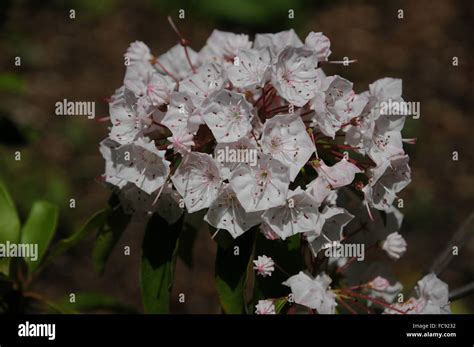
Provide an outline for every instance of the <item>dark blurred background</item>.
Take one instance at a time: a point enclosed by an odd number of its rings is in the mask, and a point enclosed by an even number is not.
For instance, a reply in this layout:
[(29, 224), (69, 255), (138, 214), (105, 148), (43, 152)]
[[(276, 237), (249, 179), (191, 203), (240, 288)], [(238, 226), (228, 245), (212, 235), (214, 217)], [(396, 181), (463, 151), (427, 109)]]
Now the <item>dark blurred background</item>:
[[(105, 99), (122, 83), (124, 72), (123, 55), (130, 42), (141, 39), (158, 56), (178, 42), (165, 17), (170, 14), (196, 51), (201, 48), (214, 28), (253, 35), (257, 32), (274, 32), (294, 28), (303, 40), (309, 31), (322, 31), (332, 40), (332, 60), (339, 60), (346, 56), (359, 62), (348, 67), (333, 64), (324, 69), (329, 74), (338, 74), (353, 81), (357, 92), (365, 91), (370, 83), (382, 77), (403, 78), (404, 100), (421, 102), (421, 119), (407, 121), (403, 134), (405, 138), (418, 137), (418, 144), (404, 146), (411, 157), (413, 181), (403, 193), (405, 220), (401, 231), (408, 241), (409, 248), (403, 259), (393, 264), (393, 270), (406, 288), (410, 288), (428, 269), (455, 232), (474, 209), (473, 132), (473, 40), (474, 3), (469, 0), (368, 1), (352, 0), (346, 1), (274, 0), (270, 1), (232, 0), (227, 1), (209, 0), (190, 1), (178, 0), (101, 0), (68, 1), (64, 0), (1, 0), (0, 8), (0, 135), (11, 143), (0, 147), (0, 178), (5, 181), (23, 218), (35, 199), (46, 199), (59, 205), (61, 209), (59, 237), (67, 236), (93, 213), (105, 206), (110, 192), (94, 180), (103, 172), (104, 162), (98, 150), (99, 141), (107, 136), (107, 124), (80, 117), (62, 117), (54, 115), (55, 103), (64, 99), (96, 102), (96, 118), (109, 115)], [(43, 275), (34, 288), (54, 300), (73, 292), (92, 291), (106, 293), (140, 310), (138, 267), (143, 226), (133, 222), (116, 248), (102, 278), (93, 271), (90, 259), (94, 237), (90, 237), (76, 248), (59, 258)], [(180, 304), (175, 300), (171, 311), (181, 313), (220, 313), (213, 279), (215, 246), (206, 229), (197, 232), (191, 267), (179, 259), (173, 295), (186, 293), (186, 303)], [(474, 238), (471, 238), (441, 277), (453, 289), (474, 280)], [(474, 312), (474, 301), (469, 298), (455, 302), (453, 311), (459, 313)], [(123, 245), (131, 245), (131, 256), (123, 256)], [(22, 151), (22, 161), (14, 161), (14, 151)], [(69, 198), (77, 199), (76, 209), (69, 209)], [(185, 19), (178, 19), (178, 9), (185, 9)], [(452, 151), (459, 151), (459, 161), (452, 161)], [(76, 19), (69, 19), (69, 9), (76, 10)], [(295, 19), (288, 19), (288, 9), (294, 9)], [(16, 56), (21, 57), (22, 66), (14, 66)], [(459, 66), (452, 66), (453, 57), (459, 57)], [(398, 9), (403, 9), (403, 19), (398, 18)]]

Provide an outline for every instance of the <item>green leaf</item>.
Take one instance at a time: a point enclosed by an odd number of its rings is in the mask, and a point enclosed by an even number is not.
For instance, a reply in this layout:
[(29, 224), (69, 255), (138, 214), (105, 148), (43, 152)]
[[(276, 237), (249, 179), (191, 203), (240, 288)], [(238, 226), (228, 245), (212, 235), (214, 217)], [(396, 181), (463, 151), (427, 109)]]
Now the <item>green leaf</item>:
[(245, 313), (245, 299), (244, 294), (247, 275), (247, 268), (249, 263), (256, 230), (252, 229), (236, 239), (229, 247), (225, 248), (219, 245), (216, 257), (215, 274), (217, 289), (223, 311), (227, 314), (241, 314)]
[[(17, 243), (20, 237), (20, 221), (13, 201), (4, 184), (0, 180), (0, 243), (5, 244), (8, 240), (8, 242)], [(5, 274), (7, 277), (9, 274), (10, 258), (0, 258), (0, 274)]]
[(51, 251), (48, 257), (45, 261), (43, 265), (49, 264), (53, 259), (62, 254), (68, 250), (73, 247), (89, 234), (96, 231), (106, 223), (109, 210), (104, 209), (97, 212), (92, 216), (89, 219), (80, 229), (71, 235), (67, 238), (60, 240)]
[(75, 302), (70, 302), (70, 296), (68, 295), (60, 301), (56, 303), (49, 303), (49, 311), (53, 313), (61, 313), (70, 314), (85, 313), (101, 311), (112, 313), (120, 313), (124, 314), (131, 313), (138, 313), (135, 309), (107, 295), (99, 293), (85, 292), (82, 292), (75, 294)]
[(154, 214), (148, 223), (143, 241), (141, 262), (140, 281), (141, 293), (143, 306), (146, 313), (168, 313), (170, 306), (170, 298), (173, 281), (178, 245), (178, 240), (182, 227), (184, 216), (174, 224), (170, 225), (163, 219), (158, 214)]
[(20, 237), (20, 223), (15, 206), (4, 184), (0, 180), (0, 243), (5, 243), (8, 241), (13, 243), (17, 243)]
[(107, 261), (111, 254), (116, 244), (130, 222), (131, 216), (124, 213), (123, 208), (119, 205), (118, 198), (113, 194), (109, 202), (109, 207), (107, 210), (106, 222), (100, 226), (93, 251), (92, 258), (94, 268), (99, 274), (103, 274)]
[(4, 92), (8, 92), (14, 94), (22, 94), (25, 90), (25, 81), (19, 76), (15, 74), (11, 73), (0, 73), (0, 91)]
[(278, 314), (281, 312), (287, 303), (288, 302), (287, 298), (283, 298), (276, 300), (274, 303), (275, 309), (275, 313)]
[(25, 258), (25, 262), (27, 263), (30, 270), (32, 272), (37, 268), (47, 250), (56, 230), (59, 212), (58, 207), (46, 201), (36, 201), (33, 206), (21, 232), (21, 242), (25, 244), (37, 244), (38, 250), (37, 259), (33, 260), (30, 258)]

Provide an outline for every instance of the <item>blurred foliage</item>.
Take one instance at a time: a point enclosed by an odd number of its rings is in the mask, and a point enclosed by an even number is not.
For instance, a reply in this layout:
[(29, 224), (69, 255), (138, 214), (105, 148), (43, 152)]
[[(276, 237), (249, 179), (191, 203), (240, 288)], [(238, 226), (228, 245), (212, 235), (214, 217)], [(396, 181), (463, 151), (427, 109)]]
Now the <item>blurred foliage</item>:
[(5, 92), (13, 94), (22, 94), (24, 91), (26, 86), (25, 82), (22, 78), (15, 74), (11, 73), (0, 73), (0, 92)]

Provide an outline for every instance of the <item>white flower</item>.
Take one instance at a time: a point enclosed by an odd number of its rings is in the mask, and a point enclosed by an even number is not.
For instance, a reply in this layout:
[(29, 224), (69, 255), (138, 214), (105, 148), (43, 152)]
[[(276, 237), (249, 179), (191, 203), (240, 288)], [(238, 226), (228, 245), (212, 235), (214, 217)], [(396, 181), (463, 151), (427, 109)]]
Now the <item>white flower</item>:
[(115, 153), (120, 144), (109, 138), (107, 138), (101, 141), (99, 149), (106, 163), (104, 177), (105, 181), (119, 188), (123, 188), (128, 182), (124, 179), (117, 177), (116, 157)]
[(236, 194), (239, 201), (244, 208), (246, 212), (260, 211), (285, 204), (288, 191), (289, 181), (289, 170), (284, 164), (273, 158), (267, 155), (260, 155), (256, 166), (252, 166), (242, 163), (234, 170), (230, 179), (230, 184)]
[[(388, 303), (392, 303), (394, 299), (397, 295), (403, 288), (400, 282), (397, 282), (391, 286), (389, 281), (382, 277), (378, 276), (370, 282), (370, 286), (371, 290), (369, 295), (376, 299), (381, 298)], [(373, 303), (369, 300), (368, 304), (370, 305)]]
[(251, 124), (252, 112), (252, 107), (245, 99), (243, 95), (233, 92), (225, 90), (221, 90), (203, 104), (203, 119), (215, 137), (217, 142), (232, 142), (237, 141), (248, 135), (252, 128)]
[(299, 116), (295, 115), (278, 115), (266, 121), (263, 127), (262, 145), (263, 150), (290, 168), (290, 180), (293, 181), (296, 177), (301, 169), (316, 150), (315, 146), (307, 132), (303, 122)]
[(397, 232), (396, 232), (389, 234), (386, 239), (382, 244), (382, 249), (386, 251), (390, 258), (396, 260), (398, 259), (406, 252), (407, 244), (403, 237)]
[(127, 69), (124, 81), (124, 85), (128, 90), (132, 91), (137, 98), (145, 98), (146, 102), (153, 106), (158, 106), (169, 102), (171, 98), (170, 96), (176, 84), (169, 77), (159, 74), (150, 67), (145, 67), (142, 65), (129, 65)]
[(177, 153), (183, 154), (183, 156), (187, 153), (191, 151), (191, 147), (195, 145), (193, 140), (194, 136), (189, 132), (184, 129), (177, 131), (173, 132), (173, 136), (166, 138), (171, 144), (166, 148), (172, 149)]
[(109, 110), (112, 126), (109, 136), (112, 140), (116, 141), (121, 144), (127, 144), (133, 142), (144, 130), (151, 122), (150, 115), (145, 110), (143, 104), (136, 100), (136, 99), (132, 94), (123, 87), (116, 91), (109, 105)]
[(256, 34), (254, 44), (254, 48), (258, 49), (261, 48), (267, 47), (271, 50), (272, 55), (276, 57), (281, 51), (287, 47), (301, 47), (304, 45), (293, 29), (272, 34)]
[(306, 190), (315, 200), (318, 204), (318, 205), (322, 204), (332, 191), (330, 183), (322, 176), (318, 176), (318, 177), (308, 184)]
[(262, 87), (271, 77), (270, 71), (271, 61), (271, 54), (269, 48), (263, 48), (259, 50), (253, 49), (243, 49), (238, 52), (236, 59), (232, 65), (227, 68), (227, 74), (230, 80), (235, 87), (252, 89), (258, 87)]
[(209, 97), (212, 93), (220, 90), (223, 86), (224, 80), (222, 72), (222, 68), (219, 64), (213, 63), (209, 63), (202, 66), (198, 69), (197, 73), (180, 82), (178, 91), (188, 93), (194, 104), (198, 107), (202, 106), (203, 101)]
[(390, 161), (386, 161), (375, 168), (370, 170), (370, 175), (369, 184), (364, 187), (363, 190), (365, 197), (369, 204), (379, 210), (386, 210), (391, 206), (396, 197), (396, 194), (405, 188), (411, 181), (411, 171), (408, 165), (409, 158), (408, 155), (393, 157)]
[(248, 49), (253, 45), (246, 34), (236, 34), (231, 32), (227, 32), (216, 30), (213, 31), (207, 40), (206, 44), (199, 53), (200, 60), (203, 62), (214, 61), (219, 62), (224, 61), (231, 62), (237, 54), (240, 49)]
[(150, 195), (164, 184), (170, 172), (169, 168), (170, 162), (164, 159), (166, 151), (161, 151), (157, 150), (154, 141), (147, 142), (143, 138), (139, 138), (132, 143), (120, 146), (116, 151), (116, 159), (117, 177), (121, 178), (133, 184)]
[(185, 133), (196, 134), (200, 124), (203, 124), (201, 109), (194, 104), (191, 97), (187, 93), (179, 92), (174, 92), (172, 96), (171, 102), (165, 115), (161, 123), (170, 129), (173, 134), (180, 134)]
[[(224, 179), (230, 179), (231, 174), (236, 167), (242, 162), (248, 162), (250, 165), (253, 159), (257, 160), (257, 148), (255, 140), (253, 138), (243, 137), (241, 139), (235, 142), (226, 143), (222, 142), (221, 143), (217, 143), (214, 152), (214, 156), (217, 161), (221, 163), (221, 177)], [(228, 158), (225, 157), (226, 151), (230, 154)], [(235, 158), (230, 156), (235, 153)]]
[(301, 48), (288, 47), (279, 54), (278, 59), (273, 68), (272, 81), (273, 85), (278, 92), (280, 96), (290, 103), (300, 107), (304, 106), (308, 101), (314, 97), (316, 90), (320, 87), (321, 81), (317, 65), (318, 63), (316, 55), (311, 51)]
[[(184, 48), (181, 44), (177, 44), (165, 53), (159, 56), (155, 65), (155, 68), (161, 73), (165, 75), (168, 73), (172, 74), (175, 78), (181, 80), (187, 77), (192, 73), (192, 69), (187, 57), (186, 58), (186, 53)], [(191, 62), (195, 68), (199, 66), (198, 55), (196, 52), (189, 47), (187, 47), (188, 55)], [(167, 72), (162, 69), (164, 68)]]
[[(411, 298), (407, 301), (405, 303), (392, 305), (394, 307), (408, 314), (450, 314), (451, 312), (449, 301), (449, 294), (448, 285), (439, 279), (434, 273), (430, 273), (421, 279), (418, 283), (416, 289), (419, 298)], [(383, 312), (386, 314), (399, 314), (400, 312), (388, 308)]]
[(388, 131), (382, 134), (374, 133), (372, 140), (373, 142), (368, 152), (369, 157), (378, 165), (382, 165), (384, 162), (388, 161), (393, 158), (400, 156), (404, 154), (402, 138), (400, 131)]
[(422, 278), (417, 284), (417, 292), (420, 298), (426, 301), (429, 301), (438, 306), (443, 308), (449, 305), (449, 289), (447, 284), (439, 279), (434, 273), (430, 273)]
[(311, 121), (310, 125), (315, 126), (325, 135), (334, 139), (336, 133), (343, 125), (347, 123), (353, 118), (358, 116), (362, 111), (367, 102), (367, 98), (362, 95), (356, 95), (352, 89), (353, 83), (337, 75), (321, 79), (320, 91), (318, 91), (314, 94), (314, 98), (310, 101), (310, 108), (316, 112), (308, 117)]
[(343, 208), (337, 207), (332, 207), (326, 206), (322, 211), (320, 216), (323, 222), (315, 226), (313, 230), (306, 233), (310, 248), (315, 256), (322, 249), (339, 245), (339, 241), (341, 241), (343, 237), (343, 228), (355, 217)]
[(263, 219), (280, 238), (285, 239), (290, 236), (301, 233), (313, 230), (317, 225), (321, 224), (325, 221), (319, 218), (318, 204), (310, 195), (299, 188), (289, 192), (286, 204), (266, 210), (262, 216)]
[(178, 167), (171, 179), (176, 189), (183, 199), (188, 212), (191, 213), (209, 207), (217, 196), (222, 182), (219, 173), (219, 169), (217, 164), (210, 155), (203, 153), (193, 152), (186, 154), (182, 162)]
[(318, 275), (315, 279), (312, 278), (303, 272), (299, 272), (298, 274), (291, 277), (282, 284), (290, 287), (294, 297), (294, 301), (298, 304), (303, 305), (312, 309), (316, 309), (319, 314), (334, 314), (336, 305), (335, 294), (330, 290), (329, 285), (332, 281), (330, 277), (325, 274)]
[(323, 160), (317, 160), (313, 161), (313, 166), (316, 170), (319, 176), (317, 177), (322, 177), (333, 189), (345, 186), (350, 184), (354, 180), (355, 174), (363, 172), (358, 167), (344, 158), (338, 162), (330, 167), (325, 164)]
[(274, 307), (273, 301), (269, 300), (259, 300), (257, 305), (255, 306), (256, 310), (255, 313), (260, 315), (271, 314), (276, 314), (275, 309), (275, 305)]
[(229, 185), (225, 184), (217, 197), (210, 206), (204, 220), (217, 229), (223, 229), (228, 231), (234, 239), (236, 238), (254, 226), (261, 222), (261, 212), (246, 212), (239, 202), (235, 194)]
[(130, 63), (130, 65), (132, 65), (136, 63), (149, 63), (150, 61), (153, 57), (148, 46), (144, 43), (141, 41), (136, 41), (131, 43), (124, 56), (129, 59)]
[(253, 261), (254, 265), (253, 269), (257, 271), (257, 274), (263, 276), (261, 277), (271, 276), (272, 273), (275, 269), (275, 264), (272, 258), (268, 257), (265, 255), (262, 256), (258, 256), (257, 258), (258, 259)]
[(330, 46), (330, 42), (329, 38), (324, 35), (320, 32), (310, 32), (306, 38), (304, 46), (307, 49), (315, 51), (318, 61), (327, 61), (329, 56), (331, 53)]

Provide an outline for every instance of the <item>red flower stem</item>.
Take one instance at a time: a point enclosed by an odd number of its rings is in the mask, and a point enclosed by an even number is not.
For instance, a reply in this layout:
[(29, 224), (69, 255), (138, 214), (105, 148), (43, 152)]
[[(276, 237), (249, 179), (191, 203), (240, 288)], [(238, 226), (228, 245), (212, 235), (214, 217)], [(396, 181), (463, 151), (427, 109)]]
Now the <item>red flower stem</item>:
[(371, 301), (381, 306), (388, 308), (397, 312), (401, 314), (406, 314), (406, 312), (396, 308), (391, 305), (377, 299), (361, 294), (353, 292), (347, 289), (342, 288), (343, 292), (350, 296), (356, 297), (367, 300), (367, 301)]
[(352, 314), (357, 314), (357, 312), (346, 303), (342, 298), (338, 297), (337, 296), (337, 301), (341, 303), (343, 307), (344, 307)]
[(272, 109), (266, 111), (268, 114), (277, 113), (281, 111), (287, 111), (289, 107), (289, 105), (282, 105), (284, 106), (279, 106)]
[(182, 45), (184, 48), (186, 57), (189, 64), (193, 72), (194, 75), (196, 72), (196, 70), (190, 58), (188, 50), (188, 44), (182, 44)]
[(352, 302), (359, 308), (363, 310), (368, 314), (373, 314), (373, 313), (368, 307), (361, 304), (358, 300), (354, 298), (350, 298), (351, 302)]
[(164, 72), (176, 82), (179, 87), (179, 80), (171, 73), (159, 62), (158, 58), (155, 58), (154, 61)]

